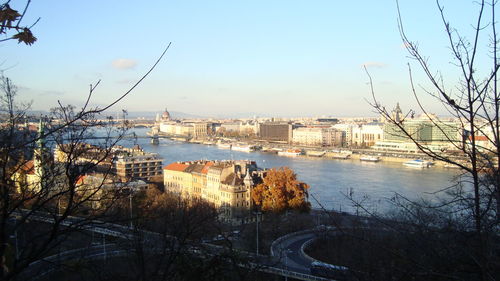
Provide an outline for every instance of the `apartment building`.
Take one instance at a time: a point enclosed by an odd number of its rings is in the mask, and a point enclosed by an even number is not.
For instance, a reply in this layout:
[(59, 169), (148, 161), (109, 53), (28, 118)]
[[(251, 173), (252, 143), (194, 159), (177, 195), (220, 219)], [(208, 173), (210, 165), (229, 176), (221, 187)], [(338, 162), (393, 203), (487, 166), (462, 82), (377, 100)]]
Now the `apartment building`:
[(279, 122), (267, 122), (259, 124), (259, 135), (261, 139), (271, 141), (284, 142), (288, 143), (292, 141), (292, 124)]
[(113, 150), (113, 159), (112, 164), (114, 173), (122, 179), (139, 179), (152, 182), (156, 182), (161, 181), (163, 177), (162, 162), (162, 158), (160, 158), (158, 154), (145, 152), (144, 150), (137, 145), (132, 148), (119, 147)]
[(344, 141), (344, 136), (343, 132), (329, 127), (330, 126), (323, 127), (319, 127), (305, 127), (297, 128), (293, 130), (293, 135), (292, 142), (293, 144), (309, 146), (335, 146), (340, 147)]
[(262, 171), (259, 170), (255, 162), (246, 160), (236, 161), (204, 161), (178, 162), (167, 165), (164, 169), (164, 184), (166, 192), (173, 192), (184, 198), (201, 198), (213, 204), (219, 211), (220, 219), (227, 222), (238, 223), (242, 223), (249, 219), (249, 211), (251, 207), (251, 189), (262, 181)]

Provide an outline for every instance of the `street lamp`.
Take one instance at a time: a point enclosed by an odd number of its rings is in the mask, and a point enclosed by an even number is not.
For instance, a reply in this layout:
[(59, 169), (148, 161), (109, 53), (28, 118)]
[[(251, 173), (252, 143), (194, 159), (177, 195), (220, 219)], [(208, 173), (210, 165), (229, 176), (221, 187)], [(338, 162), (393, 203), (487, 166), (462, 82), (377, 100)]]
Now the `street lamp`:
[[(292, 252), (293, 251), (288, 248), (284, 249), (286, 248), (281, 247), (280, 257), (281, 255), (284, 258), (285, 270), (288, 270), (288, 254)], [(288, 280), (286, 274), (285, 276), (285, 281)]]
[(130, 227), (132, 230), (133, 226), (133, 217), (132, 200), (132, 191), (130, 188), (129, 192), (130, 190), (129, 196), (129, 200), (130, 216)]
[(13, 217), (8, 219), (13, 219), (14, 227), (14, 235), (10, 237), (13, 238), (15, 241), (15, 257), (17, 261), (19, 258), (18, 238), (17, 231), (17, 219)]
[(107, 257), (106, 248), (106, 244), (105, 235), (104, 233), (102, 234), (103, 240), (103, 257), (105, 261)]
[(262, 213), (260, 211), (256, 211), (258, 212), (255, 212), (256, 216), (256, 254), (258, 257), (259, 253), (259, 215), (260, 217)]

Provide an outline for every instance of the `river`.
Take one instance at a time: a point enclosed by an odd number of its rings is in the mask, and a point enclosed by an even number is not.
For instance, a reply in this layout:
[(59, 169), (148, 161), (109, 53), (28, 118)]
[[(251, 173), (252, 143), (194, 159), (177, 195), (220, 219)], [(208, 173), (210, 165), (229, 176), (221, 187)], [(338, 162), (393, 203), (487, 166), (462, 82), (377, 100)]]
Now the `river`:
[[(434, 198), (433, 193), (453, 184), (457, 171), (438, 167), (433, 167), (426, 169), (407, 168), (400, 163), (386, 162), (370, 163), (357, 160), (340, 160), (310, 157), (288, 157), (258, 152), (241, 152), (204, 145), (161, 139), (159, 145), (151, 145), (149, 139), (125, 140), (122, 145), (131, 146), (135, 143), (139, 144), (145, 151), (157, 153), (164, 158), (163, 165), (178, 161), (188, 161), (204, 159), (212, 160), (237, 159), (247, 159), (256, 161), (257, 165), (262, 168), (267, 168), (287, 166), (294, 170), (300, 180), (310, 185), (310, 201), (314, 209), (322, 207), (331, 210), (356, 212), (353, 202), (347, 198), (347, 194), (352, 193), (357, 200), (364, 200), (364, 205), (374, 211), (383, 211), (390, 206), (390, 200), (396, 192), (413, 199), (421, 198)], [(149, 129), (134, 129), (135, 134), (144, 136)]]

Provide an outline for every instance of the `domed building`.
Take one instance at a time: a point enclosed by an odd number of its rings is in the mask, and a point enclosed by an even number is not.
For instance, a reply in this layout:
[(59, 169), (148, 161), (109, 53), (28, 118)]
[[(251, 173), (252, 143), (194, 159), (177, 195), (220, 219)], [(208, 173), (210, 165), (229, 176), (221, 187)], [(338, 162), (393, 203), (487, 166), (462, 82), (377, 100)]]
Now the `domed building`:
[(162, 121), (171, 121), (171, 117), (169, 112), (168, 111), (166, 107), (165, 110), (162, 115), (161, 118)]

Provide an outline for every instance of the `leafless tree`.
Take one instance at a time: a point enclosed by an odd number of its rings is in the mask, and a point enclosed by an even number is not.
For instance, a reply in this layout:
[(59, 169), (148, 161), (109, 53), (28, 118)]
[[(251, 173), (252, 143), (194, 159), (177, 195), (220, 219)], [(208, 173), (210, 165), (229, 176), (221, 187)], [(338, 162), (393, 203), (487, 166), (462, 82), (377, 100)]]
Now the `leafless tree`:
[[(499, 170), (500, 164), (500, 94), (498, 90), (499, 50), (499, 38), (497, 37), (496, 0), (477, 2), (478, 11), (474, 24), (472, 38), (467, 38), (461, 31), (454, 28), (447, 18), (444, 6), (437, 0), (437, 4), (452, 57), (452, 64), (458, 68), (457, 84), (450, 88), (440, 71), (433, 68), (429, 62), (432, 58), (426, 57), (421, 51), (417, 42), (411, 41), (404, 27), (403, 17), (398, 3), (398, 24), (401, 37), (410, 57), (424, 73), (431, 87), (417, 86), (414, 80), (412, 64), (408, 63), (408, 70), (411, 90), (418, 106), (434, 128), (444, 136), (442, 140), (451, 148), (446, 151), (432, 149), (427, 140), (417, 137), (418, 132), (412, 131), (406, 124), (415, 111), (412, 110), (398, 119), (377, 99), (370, 74), (367, 70), (372, 96), (372, 105), (393, 129), (387, 133), (398, 134), (416, 145), (421, 152), (432, 158), (459, 168), (462, 172), (458, 185), (445, 189), (448, 199), (432, 203), (412, 200), (397, 194), (394, 198), (400, 208), (398, 215), (407, 222), (411, 222), (412, 227), (405, 229), (407, 234), (410, 228), (413, 235), (418, 228), (423, 232), (443, 230), (465, 239), (453, 239), (448, 241), (463, 241), (464, 245), (456, 245), (468, 250), (462, 255), (448, 257), (456, 261), (461, 257), (464, 263), (473, 264), (469, 269), (476, 272), (479, 280), (497, 280), (499, 264), (498, 255), (499, 246), (498, 238), (500, 207), (500, 174)], [(432, 97), (443, 106), (456, 121), (456, 125), (451, 125), (430, 113), (424, 105), (421, 92)], [(450, 129), (460, 133), (459, 139), (449, 134)], [(460, 279), (460, 276), (447, 272), (447, 278)], [(485, 57), (489, 58), (489, 63), (485, 64), (479, 60)], [(446, 235), (441, 237), (451, 239)], [(456, 154), (450, 153), (452, 149)]]
[[(114, 123), (111, 117), (105, 117), (106, 112), (132, 92), (151, 72), (162, 59), (169, 48), (169, 44), (147, 72), (125, 92), (112, 102), (104, 106), (92, 106), (92, 100), (100, 82), (91, 85), (84, 104), (80, 108), (60, 103), (45, 116), (29, 116), (30, 104), (17, 103), (17, 89), (9, 78), (0, 72), (0, 212), (0, 280), (13, 280), (18, 276), (33, 262), (53, 253), (73, 233), (79, 233), (92, 221), (108, 214), (108, 209), (120, 195), (120, 190), (105, 190), (106, 177), (91, 190), (82, 191), (77, 183), (80, 176), (92, 171), (105, 162), (110, 160), (112, 149), (126, 132), (127, 123), (109, 126)], [(22, 13), (12, 9), (7, 1), (0, 5), (0, 34), (7, 34), (0, 42), (15, 39), (30, 45), (36, 41), (30, 30), (32, 26), (23, 26), (21, 22), (30, 4), (28, 0)], [(56, 147), (64, 147), (65, 161), (54, 161), (51, 150)], [(30, 130), (29, 121), (41, 120), (38, 132)], [(94, 206), (105, 197), (107, 205), (99, 209)], [(92, 155), (91, 161), (81, 164), (81, 157)], [(102, 172), (111, 178), (110, 166)], [(39, 223), (40, 218), (51, 223)], [(92, 152), (96, 147), (100, 148), (98, 153)], [(82, 219), (74, 220), (71, 216), (78, 216)], [(94, 146), (86, 146), (87, 142), (92, 142)]]

